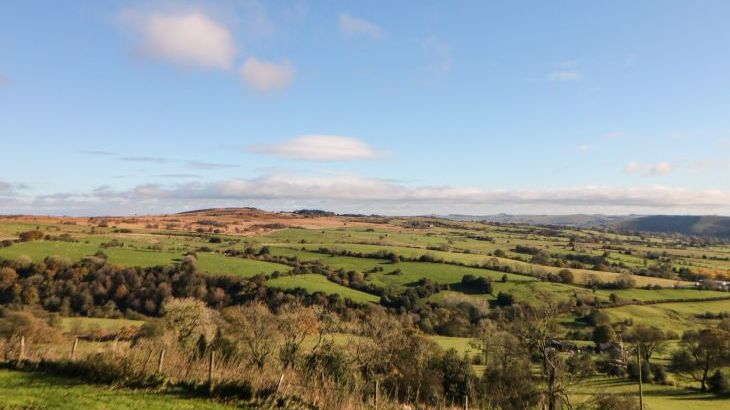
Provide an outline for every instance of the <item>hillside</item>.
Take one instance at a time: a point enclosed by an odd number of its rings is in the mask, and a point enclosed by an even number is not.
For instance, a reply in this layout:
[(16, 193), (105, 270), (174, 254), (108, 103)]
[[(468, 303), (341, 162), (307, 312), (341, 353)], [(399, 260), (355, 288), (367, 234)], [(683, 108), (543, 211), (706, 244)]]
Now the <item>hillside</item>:
[(445, 218), (461, 221), (483, 221), (497, 223), (510, 223), (536, 225), (558, 225), (572, 227), (606, 227), (629, 220), (636, 217), (632, 215), (619, 215), (585, 214), (553, 215), (517, 215), (507, 214), (485, 215), (454, 215), (445, 216)]
[(726, 239), (730, 239), (730, 217), (718, 216), (683, 216), (657, 215), (640, 217), (622, 222), (617, 226), (622, 230), (658, 233), (676, 233), (688, 235)]

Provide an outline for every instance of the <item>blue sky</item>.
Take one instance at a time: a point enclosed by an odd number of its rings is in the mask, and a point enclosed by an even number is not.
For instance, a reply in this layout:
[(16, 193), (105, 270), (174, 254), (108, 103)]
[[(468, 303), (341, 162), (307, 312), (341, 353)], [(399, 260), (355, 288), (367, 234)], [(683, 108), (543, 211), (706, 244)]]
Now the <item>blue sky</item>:
[(413, 213), (730, 213), (730, 3), (723, 1), (659, 1), (535, 1), (385, 2), (283, 1), (91, 2), (14, 1), (0, 5), (0, 213), (83, 214), (167, 212), (210, 206), (257, 206), (276, 211), (315, 206), (344, 212)]

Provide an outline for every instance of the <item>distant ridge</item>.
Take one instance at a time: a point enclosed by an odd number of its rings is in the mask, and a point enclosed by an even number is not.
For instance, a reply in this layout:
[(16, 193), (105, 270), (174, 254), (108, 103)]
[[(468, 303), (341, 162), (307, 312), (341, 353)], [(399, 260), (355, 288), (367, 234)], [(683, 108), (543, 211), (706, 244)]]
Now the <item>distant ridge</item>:
[(667, 215), (657, 215), (653, 216), (644, 216), (625, 221), (619, 224), (618, 228), (629, 231), (640, 231), (658, 233), (677, 233), (687, 235), (725, 239), (730, 239), (730, 217), (722, 216), (695, 216), (687, 215), (683, 216)]
[(453, 214), (445, 216), (445, 218), (463, 221), (483, 221), (499, 223), (512, 223), (536, 225), (557, 225), (575, 227), (610, 227), (637, 217), (636, 215), (614, 215), (592, 214), (549, 215), (512, 215), (508, 214), (486, 215), (481, 216)]

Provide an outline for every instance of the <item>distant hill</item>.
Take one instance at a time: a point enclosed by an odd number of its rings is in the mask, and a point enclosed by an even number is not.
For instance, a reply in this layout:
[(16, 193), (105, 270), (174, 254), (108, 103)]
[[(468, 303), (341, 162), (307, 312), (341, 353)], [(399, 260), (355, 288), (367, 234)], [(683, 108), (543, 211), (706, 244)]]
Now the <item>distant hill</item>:
[(480, 216), (468, 215), (449, 215), (445, 217), (452, 220), (471, 221), (482, 221), (502, 223), (512, 223), (536, 225), (557, 225), (575, 227), (608, 227), (638, 217), (634, 215), (623, 216), (594, 214), (549, 215), (520, 215), (498, 214), (496, 215), (484, 215)]
[(726, 239), (730, 239), (730, 217), (720, 216), (686, 216), (664, 215), (657, 215), (655, 216), (646, 216), (634, 218), (620, 223), (616, 226), (622, 230), (633, 231), (639, 231), (659, 233), (676, 233), (688, 235)]

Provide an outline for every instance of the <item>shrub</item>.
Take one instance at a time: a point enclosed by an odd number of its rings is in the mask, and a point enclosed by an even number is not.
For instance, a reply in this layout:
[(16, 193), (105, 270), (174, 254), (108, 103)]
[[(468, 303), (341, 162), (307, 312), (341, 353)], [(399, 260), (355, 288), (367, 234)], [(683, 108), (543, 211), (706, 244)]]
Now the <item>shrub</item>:
[(708, 389), (712, 392), (718, 394), (725, 394), (730, 392), (730, 381), (721, 370), (716, 370), (708, 379)]
[(602, 410), (632, 410), (639, 409), (639, 404), (636, 398), (630, 395), (606, 394), (598, 394), (594, 399), (595, 408)]
[(22, 232), (19, 234), (19, 238), (21, 242), (25, 242), (38, 240), (43, 239), (44, 235), (42, 231), (38, 230), (31, 230), (29, 231)]

